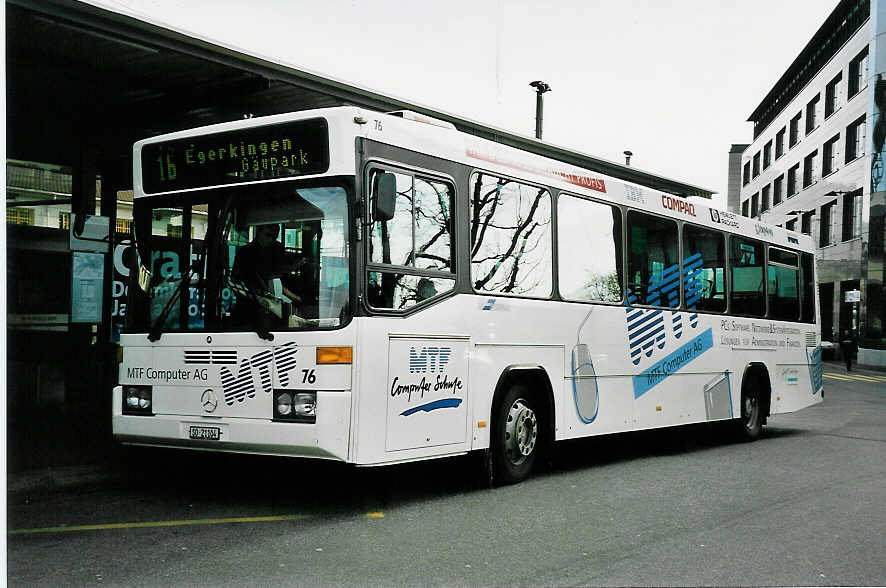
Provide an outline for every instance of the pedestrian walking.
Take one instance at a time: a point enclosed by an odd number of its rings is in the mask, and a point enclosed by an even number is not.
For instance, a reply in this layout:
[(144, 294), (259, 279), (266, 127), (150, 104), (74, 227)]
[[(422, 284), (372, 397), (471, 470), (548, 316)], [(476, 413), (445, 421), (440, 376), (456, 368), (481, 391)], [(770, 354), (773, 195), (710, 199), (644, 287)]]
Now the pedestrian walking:
[(847, 371), (851, 371), (852, 362), (857, 353), (858, 346), (854, 334), (848, 330), (844, 330), (843, 337), (841, 338), (840, 345), (841, 350), (846, 366)]

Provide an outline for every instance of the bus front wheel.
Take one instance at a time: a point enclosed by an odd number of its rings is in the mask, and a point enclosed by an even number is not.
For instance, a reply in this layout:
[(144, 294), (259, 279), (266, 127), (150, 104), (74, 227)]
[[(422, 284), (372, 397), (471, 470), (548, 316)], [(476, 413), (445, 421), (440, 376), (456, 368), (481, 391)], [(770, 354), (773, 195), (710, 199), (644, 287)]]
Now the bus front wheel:
[(539, 413), (535, 397), (531, 395), (521, 386), (511, 387), (497, 407), (494, 423), (494, 433), (492, 447), (492, 463), (494, 480), (498, 483), (510, 484), (522, 481), (529, 475), (540, 451), (541, 435)]

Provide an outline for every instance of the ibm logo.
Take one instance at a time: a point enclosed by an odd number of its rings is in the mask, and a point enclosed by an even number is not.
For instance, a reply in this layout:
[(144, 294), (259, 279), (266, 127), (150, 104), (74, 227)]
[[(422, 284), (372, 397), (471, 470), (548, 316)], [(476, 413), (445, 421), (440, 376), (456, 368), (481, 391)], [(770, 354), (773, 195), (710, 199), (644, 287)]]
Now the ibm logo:
[(452, 347), (443, 347), (430, 346), (418, 348), (411, 347), (409, 353), (409, 373), (428, 373), (443, 372), (445, 367), (448, 363), (452, 351)]
[[(665, 311), (652, 309), (641, 309), (630, 306), (639, 302), (638, 297), (629, 290), (627, 298), (626, 318), (631, 359), (633, 364), (639, 364), (644, 353), (646, 357), (652, 357), (656, 347), (662, 350), (666, 344), (666, 328)], [(657, 278), (649, 283), (644, 304), (675, 307), (679, 304), (679, 265), (675, 264), (664, 269)], [(683, 260), (683, 275), (687, 308), (694, 310), (701, 296), (704, 283), (701, 276), (703, 263), (701, 255), (697, 253)], [(679, 310), (670, 311), (670, 322), (672, 333), (677, 340), (683, 336), (683, 315)], [(698, 314), (692, 311), (688, 316), (690, 328), (695, 329), (698, 325)]]

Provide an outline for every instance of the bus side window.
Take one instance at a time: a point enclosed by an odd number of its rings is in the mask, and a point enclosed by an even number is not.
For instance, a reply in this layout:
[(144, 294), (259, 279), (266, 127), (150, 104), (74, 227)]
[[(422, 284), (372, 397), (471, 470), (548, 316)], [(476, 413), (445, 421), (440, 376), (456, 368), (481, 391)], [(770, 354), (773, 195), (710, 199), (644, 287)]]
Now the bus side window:
[(731, 271), (730, 290), (730, 309), (733, 314), (761, 317), (765, 314), (764, 286), (765, 282), (763, 254), (763, 248), (761, 243), (737, 236), (730, 236), (730, 267)]
[(628, 278), (627, 303), (632, 304), (645, 304), (673, 308), (677, 308), (680, 303), (680, 291), (677, 224), (671, 220), (646, 214), (630, 211), (628, 215)]
[(721, 232), (685, 224), (683, 230), (683, 277), (685, 304), (687, 309), (714, 312), (724, 312), (726, 308), (726, 292), (725, 279), (726, 269), (725, 240)]
[(805, 322), (812, 323), (816, 323), (815, 306), (815, 301), (816, 291), (814, 271), (814, 258), (812, 254), (806, 253), (801, 253), (801, 282), (802, 286), (801, 295), (802, 312), (801, 316), (801, 320)]
[(474, 173), (470, 183), (471, 212), (471, 277), (474, 289), (479, 292), (500, 293), (546, 298), (551, 296), (553, 288), (552, 205), (550, 192), (543, 188), (484, 173)]
[(622, 302), (622, 220), (620, 210), (616, 207), (564, 194), (558, 197), (558, 260), (559, 288), (561, 296), (566, 300)]
[[(371, 307), (381, 309), (404, 310), (454, 289), (455, 281), (452, 247), (452, 208), (455, 191), (451, 183), (404, 172), (393, 172), (373, 168), (370, 172), (369, 186), (376, 187), (375, 177), (383, 172), (396, 178), (396, 193), (393, 217), (389, 219), (374, 219), (369, 240), (369, 256), (370, 270), (367, 274), (367, 301)], [(372, 200), (376, 194), (370, 194)]]
[(800, 317), (798, 257), (796, 253), (770, 247), (769, 252), (768, 277), (768, 295), (769, 317), (778, 320), (784, 320), (797, 321)]

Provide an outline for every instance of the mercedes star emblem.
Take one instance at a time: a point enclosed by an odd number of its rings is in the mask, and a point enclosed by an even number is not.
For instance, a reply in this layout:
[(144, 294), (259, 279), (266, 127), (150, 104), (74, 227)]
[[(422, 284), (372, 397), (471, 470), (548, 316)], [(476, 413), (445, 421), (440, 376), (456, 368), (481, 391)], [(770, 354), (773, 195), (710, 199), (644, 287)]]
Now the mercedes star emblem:
[(218, 405), (218, 400), (217, 396), (213, 390), (208, 389), (203, 392), (201, 399), (201, 404), (204, 410), (209, 413), (214, 412)]

